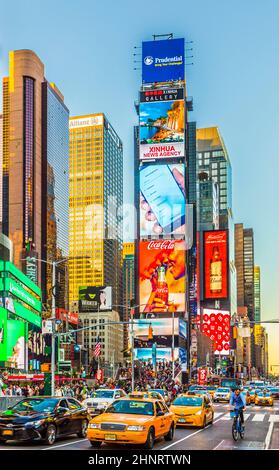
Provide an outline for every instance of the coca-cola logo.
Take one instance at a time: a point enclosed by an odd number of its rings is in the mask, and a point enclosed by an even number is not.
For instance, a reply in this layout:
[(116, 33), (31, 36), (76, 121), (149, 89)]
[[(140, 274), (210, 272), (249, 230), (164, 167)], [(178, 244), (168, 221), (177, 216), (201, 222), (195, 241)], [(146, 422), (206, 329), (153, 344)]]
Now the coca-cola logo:
[(226, 232), (223, 232), (219, 233), (213, 233), (207, 234), (206, 239), (207, 243), (209, 241), (222, 241), (224, 240), (226, 236)]
[(162, 241), (150, 241), (147, 246), (147, 249), (150, 250), (173, 250), (175, 246), (175, 240), (166, 240)]

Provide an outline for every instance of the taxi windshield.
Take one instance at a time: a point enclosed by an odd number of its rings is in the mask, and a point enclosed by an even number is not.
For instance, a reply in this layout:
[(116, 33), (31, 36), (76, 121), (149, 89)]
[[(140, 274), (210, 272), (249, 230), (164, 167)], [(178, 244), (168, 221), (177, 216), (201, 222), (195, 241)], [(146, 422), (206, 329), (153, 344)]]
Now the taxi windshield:
[(119, 413), (124, 414), (147, 415), (154, 415), (154, 411), (153, 404), (152, 402), (148, 402), (135, 400), (118, 400), (108, 407), (105, 413)]
[(202, 401), (203, 399), (199, 397), (178, 397), (173, 401), (173, 405), (178, 406), (202, 406)]
[(258, 393), (258, 396), (261, 397), (269, 397), (272, 395), (270, 393), (266, 392), (262, 392)]
[(93, 398), (113, 398), (114, 396), (114, 391), (106, 390), (98, 390), (93, 394)]
[(12, 408), (13, 411), (18, 412), (28, 412), (32, 413), (37, 412), (52, 412), (57, 404), (57, 400), (55, 399), (41, 399), (37, 398), (39, 399), (29, 399), (21, 401), (14, 406)]
[(166, 390), (160, 389), (151, 389), (148, 391), (152, 392), (156, 392), (164, 396), (167, 396), (168, 394)]
[(229, 391), (229, 389), (227, 388), (218, 388), (217, 391), (218, 392), (228, 393)]

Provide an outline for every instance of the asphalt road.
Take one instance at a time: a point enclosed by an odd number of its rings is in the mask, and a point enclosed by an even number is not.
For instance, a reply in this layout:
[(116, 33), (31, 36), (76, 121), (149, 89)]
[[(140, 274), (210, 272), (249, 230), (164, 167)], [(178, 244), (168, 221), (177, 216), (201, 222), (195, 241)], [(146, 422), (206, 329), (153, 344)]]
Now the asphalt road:
[[(232, 421), (229, 416), (229, 405), (225, 404), (214, 404), (215, 414), (214, 424), (208, 426), (204, 429), (192, 428), (184, 428), (178, 427), (175, 432), (174, 440), (171, 443), (161, 439), (155, 443), (154, 449), (164, 451), (169, 449), (174, 450), (265, 450), (275, 449), (279, 451), (279, 401), (277, 400), (272, 407), (247, 406), (245, 414), (245, 436), (244, 440), (235, 442), (232, 438), (231, 431)], [(79, 439), (75, 436), (66, 439), (57, 440), (53, 446), (47, 447), (41, 443), (20, 443), (10, 441), (4, 445), (0, 445), (0, 450), (11, 450), (24, 449), (45, 450), (49, 451), (54, 450), (95, 450), (86, 439)], [(112, 444), (102, 444), (101, 450), (121, 450), (125, 449), (134, 450), (136, 446), (124, 446)]]

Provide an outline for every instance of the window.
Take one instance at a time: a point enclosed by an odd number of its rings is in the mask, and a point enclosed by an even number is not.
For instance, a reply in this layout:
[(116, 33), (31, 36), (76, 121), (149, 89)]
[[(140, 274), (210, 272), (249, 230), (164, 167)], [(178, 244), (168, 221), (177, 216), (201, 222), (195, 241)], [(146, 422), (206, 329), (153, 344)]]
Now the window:
[(77, 410), (82, 408), (81, 406), (76, 400), (72, 399), (68, 399), (68, 402), (70, 406), (68, 407), (72, 410)]

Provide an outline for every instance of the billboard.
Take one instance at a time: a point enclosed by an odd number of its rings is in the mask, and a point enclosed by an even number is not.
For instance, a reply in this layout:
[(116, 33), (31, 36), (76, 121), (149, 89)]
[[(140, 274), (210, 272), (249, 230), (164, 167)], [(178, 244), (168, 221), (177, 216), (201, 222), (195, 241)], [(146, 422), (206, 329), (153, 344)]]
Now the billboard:
[(145, 160), (155, 159), (174, 158), (184, 157), (185, 153), (185, 144), (184, 140), (185, 126), (185, 104), (183, 100), (173, 100), (171, 101), (149, 102), (140, 103), (139, 110), (139, 116), (140, 122), (139, 128), (140, 150), (140, 159)]
[[(135, 348), (144, 348), (152, 347), (150, 346), (156, 342), (158, 348), (165, 347), (172, 347), (172, 334), (174, 334), (175, 342), (175, 346), (178, 346), (179, 324), (179, 319), (174, 317), (174, 322), (172, 322), (172, 318), (161, 318), (159, 319), (139, 319), (134, 322), (134, 344)], [(150, 337), (150, 332), (152, 332), (152, 340)]]
[(185, 188), (185, 166), (182, 164), (156, 164), (158, 165), (149, 164), (140, 167), (140, 236), (155, 235), (162, 234), (166, 235), (173, 234), (185, 234), (185, 215), (186, 211)]
[[(212, 309), (203, 309), (202, 322), (202, 326), (201, 331), (213, 341), (214, 341), (214, 346), (215, 354), (225, 355), (229, 355), (230, 345), (230, 312), (228, 311)], [(200, 318), (197, 319), (200, 321)]]
[(27, 356), (27, 330), (26, 325), (23, 321), (17, 320), (7, 319), (7, 311), (1, 308), (0, 315), (0, 362), (4, 362), (10, 364), (7, 366), (17, 369), (26, 369), (28, 363)]
[(139, 284), (140, 312), (146, 312), (161, 313), (174, 311), (181, 312), (185, 312), (185, 274), (186, 270), (185, 253), (185, 241), (181, 240), (153, 240), (149, 241), (139, 241), (139, 273), (140, 279)]
[(204, 232), (204, 299), (224, 299), (228, 297), (228, 234), (226, 230), (221, 231), (208, 231)]
[(185, 62), (184, 41), (183, 37), (178, 39), (172, 39), (148, 41), (142, 43), (142, 83), (162, 82), (184, 80), (185, 76)]
[(140, 103), (147, 102), (170, 101), (177, 100), (182, 100), (184, 97), (184, 88), (170, 88), (166, 89), (152, 89), (148, 90), (140, 91)]
[(91, 311), (89, 312), (94, 312), (98, 311), (98, 305), (100, 311), (106, 311), (112, 309), (112, 287), (108, 286), (79, 286), (79, 311), (84, 312)]
[[(140, 360), (148, 362), (148, 361), (152, 361), (152, 348), (135, 348), (134, 351), (134, 357), (136, 360)], [(172, 361), (172, 349), (170, 348), (157, 348), (156, 353), (156, 360), (159, 361), (165, 361), (169, 362)], [(179, 349), (175, 347), (174, 352), (174, 360), (177, 360), (179, 357)]]

